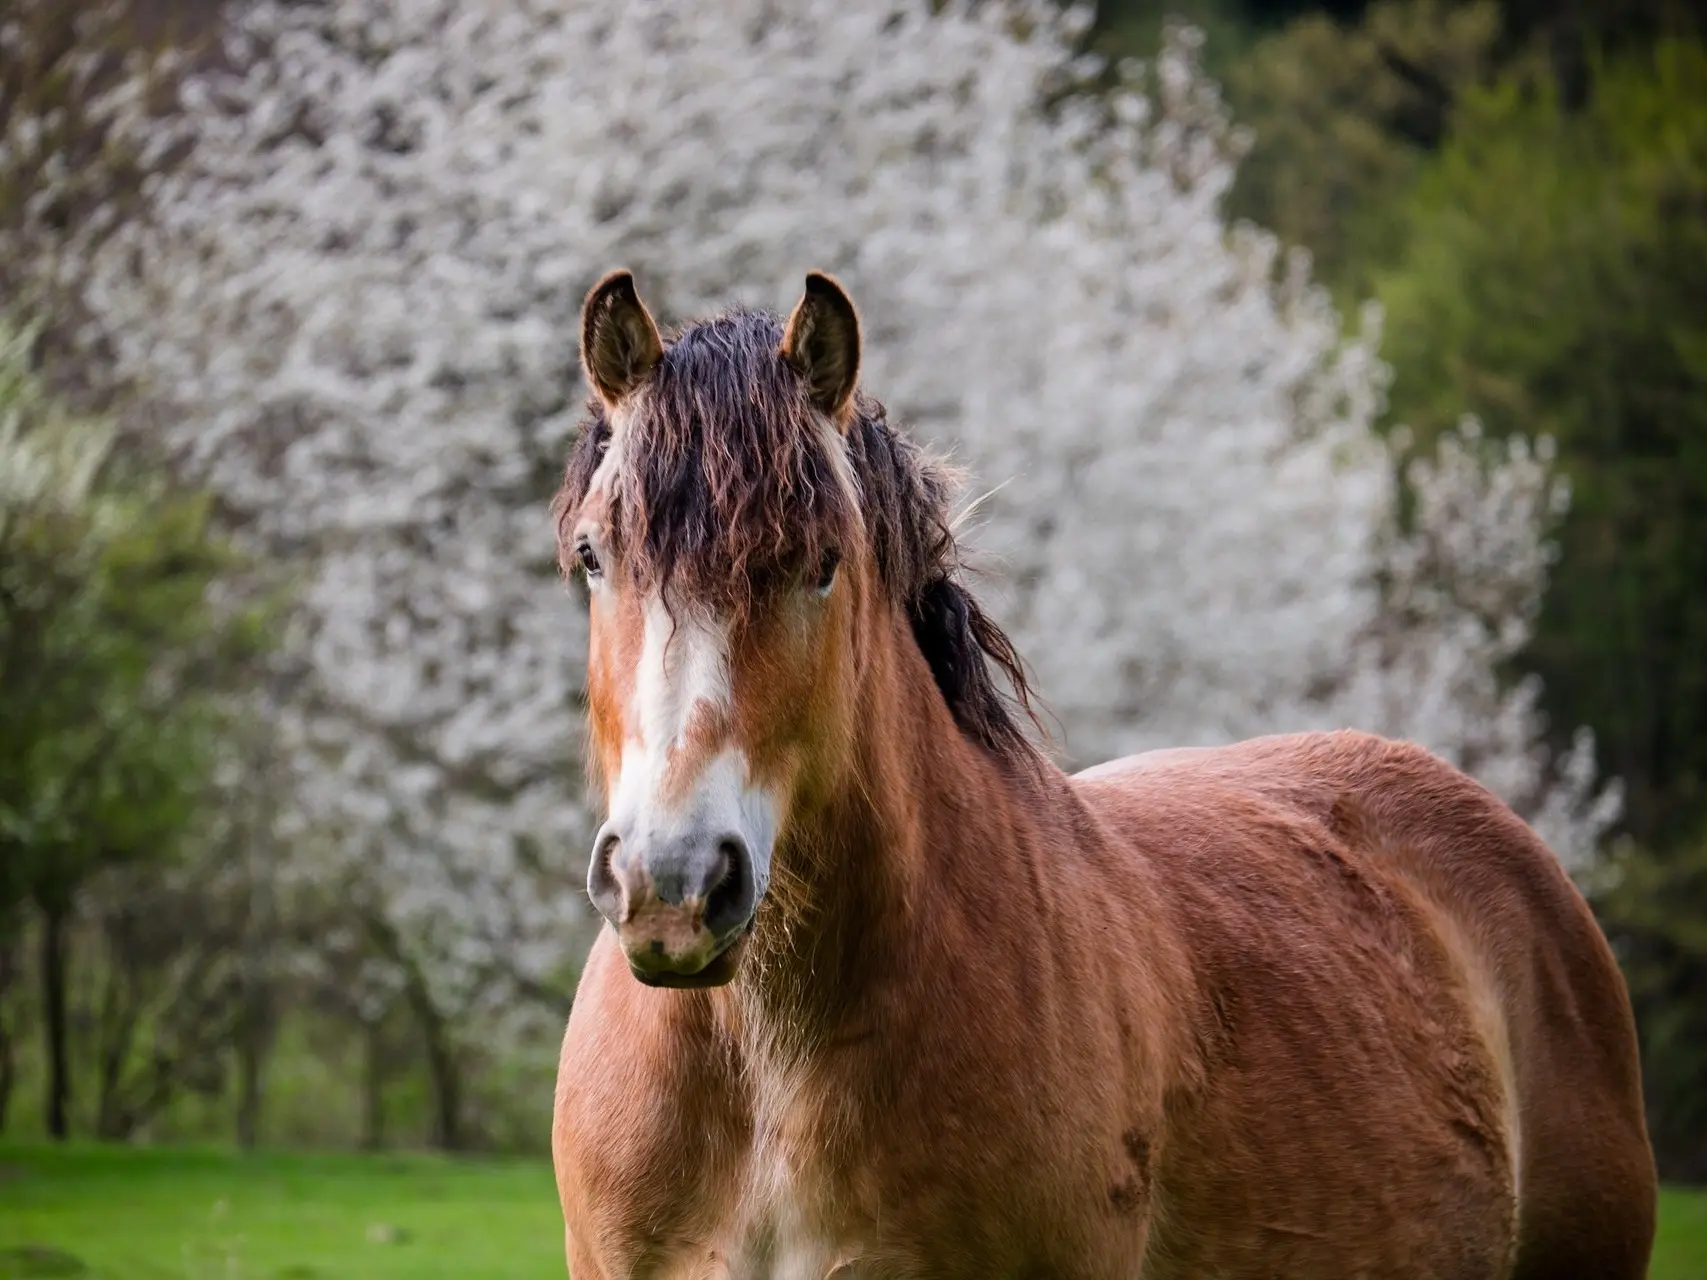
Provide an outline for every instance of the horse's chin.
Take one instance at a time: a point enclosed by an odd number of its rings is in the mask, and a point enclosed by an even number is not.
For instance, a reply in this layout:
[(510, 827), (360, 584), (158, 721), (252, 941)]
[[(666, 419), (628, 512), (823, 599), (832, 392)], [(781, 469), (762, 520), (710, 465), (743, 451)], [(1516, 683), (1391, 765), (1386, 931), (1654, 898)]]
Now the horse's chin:
[(650, 987), (668, 989), (705, 989), (727, 985), (735, 977), (739, 967), (739, 957), (746, 935), (744, 930), (702, 968), (689, 974), (664, 970), (645, 972), (631, 964), (629, 969), (636, 980)]

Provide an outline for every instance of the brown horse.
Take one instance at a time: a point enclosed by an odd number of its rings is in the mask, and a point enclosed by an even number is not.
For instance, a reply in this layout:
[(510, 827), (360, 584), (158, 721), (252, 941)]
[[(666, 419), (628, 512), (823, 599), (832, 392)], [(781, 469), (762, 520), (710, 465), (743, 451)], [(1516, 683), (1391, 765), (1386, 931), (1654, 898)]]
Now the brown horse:
[(591, 755), (610, 804), (588, 874), (591, 898), (608, 923), (589, 956), (562, 1051), (553, 1142), (573, 1280), (663, 1276), (936, 1278), (1394, 1277), (1634, 1280), (1645, 1273), (1656, 1209), (1631, 1013), (1617, 967), (1584, 902), (1538, 837), (1484, 788), (1418, 747), (1355, 733), (1309, 734), (1141, 756), (1068, 778), (1040, 755), (1012, 712), (1027, 694), (1015, 653), (962, 585), (948, 519), (949, 479), (856, 390), (861, 344), (855, 309), (835, 281), (814, 274), (788, 322), (741, 310), (684, 329), (667, 346), (623, 271), (588, 294), (581, 355), (596, 396), (556, 505), (563, 564), (589, 576)]

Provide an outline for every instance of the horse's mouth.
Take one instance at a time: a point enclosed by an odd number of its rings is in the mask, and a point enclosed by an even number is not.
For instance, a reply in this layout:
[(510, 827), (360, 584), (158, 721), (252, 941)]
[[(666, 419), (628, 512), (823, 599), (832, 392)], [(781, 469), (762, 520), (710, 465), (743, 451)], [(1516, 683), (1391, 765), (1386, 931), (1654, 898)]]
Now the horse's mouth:
[(752, 920), (733, 932), (717, 953), (701, 968), (689, 973), (667, 970), (644, 971), (630, 963), (630, 971), (636, 980), (649, 987), (671, 989), (703, 989), (726, 985), (733, 979), (738, 969), (741, 946), (752, 926)]

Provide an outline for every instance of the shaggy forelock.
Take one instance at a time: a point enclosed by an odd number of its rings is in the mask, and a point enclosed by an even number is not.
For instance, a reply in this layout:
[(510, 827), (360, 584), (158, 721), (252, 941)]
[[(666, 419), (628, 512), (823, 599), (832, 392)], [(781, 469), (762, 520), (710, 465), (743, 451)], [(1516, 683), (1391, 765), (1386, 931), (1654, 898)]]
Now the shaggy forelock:
[[(735, 310), (686, 328), (670, 343), (644, 386), (622, 407), (618, 458), (599, 482), (606, 501), (605, 530), (627, 578), (644, 592), (703, 601), (742, 613), (779, 586), (808, 579), (827, 558), (866, 536), (882, 584), (912, 622), (913, 633), (958, 723), (970, 735), (1003, 755), (1031, 755), (1031, 747), (991, 674), (990, 662), (1002, 670), (1022, 705), (1029, 707), (1026, 681), (1016, 652), (958, 579), (958, 552), (948, 518), (955, 477), (889, 425), (882, 404), (861, 394), (845, 436), (812, 409), (804, 379), (781, 358), (782, 324), (764, 312)], [(573, 526), (613, 443), (613, 426), (602, 404), (594, 400), (555, 501), (560, 561), (566, 573), (574, 568)]]
[[(607, 533), (623, 560), (625, 572), (641, 589), (713, 601), (741, 610), (781, 581), (808, 573), (859, 531), (859, 509), (832, 429), (812, 412), (803, 381), (778, 354), (783, 331), (773, 316), (740, 310), (688, 328), (669, 346), (645, 385), (623, 411), (620, 463), (606, 485)], [(601, 405), (594, 404), (559, 502), (564, 516), (581, 504), (613, 429)]]

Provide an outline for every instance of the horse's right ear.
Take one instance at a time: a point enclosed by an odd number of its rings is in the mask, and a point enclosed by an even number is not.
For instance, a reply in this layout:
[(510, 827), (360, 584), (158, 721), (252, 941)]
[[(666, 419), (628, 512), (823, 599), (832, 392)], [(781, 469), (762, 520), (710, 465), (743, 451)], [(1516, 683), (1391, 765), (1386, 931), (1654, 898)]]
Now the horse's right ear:
[(781, 349), (782, 357), (804, 376), (812, 404), (845, 431), (858, 378), (861, 353), (860, 325), (855, 307), (845, 290), (832, 276), (816, 271), (807, 274), (805, 292), (787, 322)]
[(581, 360), (588, 380), (606, 408), (613, 408), (649, 376), (663, 354), (662, 342), (654, 320), (638, 296), (632, 274), (627, 269), (618, 269), (605, 276), (589, 291), (583, 304), (581, 326)]

